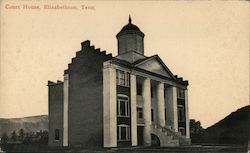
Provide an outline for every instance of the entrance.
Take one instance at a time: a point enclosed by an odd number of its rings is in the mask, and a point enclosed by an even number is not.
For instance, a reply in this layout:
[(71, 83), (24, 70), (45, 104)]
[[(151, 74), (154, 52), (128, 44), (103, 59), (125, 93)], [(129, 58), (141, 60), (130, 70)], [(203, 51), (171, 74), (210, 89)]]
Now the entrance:
[(158, 138), (159, 137), (154, 134), (151, 134), (151, 142), (152, 146), (158, 146), (156, 147), (160, 146), (160, 139)]
[(138, 146), (143, 146), (143, 134), (144, 126), (137, 126), (137, 138)]

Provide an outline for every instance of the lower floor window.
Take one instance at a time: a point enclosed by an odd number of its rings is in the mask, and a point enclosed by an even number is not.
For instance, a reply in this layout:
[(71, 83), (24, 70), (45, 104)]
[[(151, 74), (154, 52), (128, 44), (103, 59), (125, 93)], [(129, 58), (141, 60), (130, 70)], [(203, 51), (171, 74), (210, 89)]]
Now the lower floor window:
[(55, 129), (55, 140), (60, 140), (60, 130), (59, 129)]
[(180, 135), (185, 135), (185, 128), (183, 127), (179, 127), (179, 132), (182, 134)]
[(182, 105), (178, 105), (178, 121), (182, 122), (185, 121), (185, 114), (184, 107)]
[(130, 129), (129, 125), (121, 124), (123, 125), (118, 125), (117, 129), (117, 133), (118, 141), (126, 141), (130, 140)]

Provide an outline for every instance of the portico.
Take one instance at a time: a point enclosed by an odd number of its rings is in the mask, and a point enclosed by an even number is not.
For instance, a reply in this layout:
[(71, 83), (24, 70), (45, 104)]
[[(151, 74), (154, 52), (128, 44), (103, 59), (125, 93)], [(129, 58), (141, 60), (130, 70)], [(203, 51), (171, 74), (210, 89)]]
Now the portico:
[[(136, 108), (134, 108), (134, 103), (133, 99), (136, 99), (137, 107), (142, 108), (143, 112), (143, 121), (136, 124), (144, 127), (143, 134), (143, 143), (146, 147), (151, 145), (151, 129), (152, 125), (156, 125), (160, 127), (167, 127), (165, 126), (171, 127), (174, 131), (178, 132), (178, 120), (177, 111), (174, 111), (174, 109), (177, 109), (177, 96), (176, 92), (177, 88), (162, 81), (158, 80), (154, 80), (145, 76), (137, 75), (134, 70), (132, 75), (131, 73), (131, 110)], [(131, 126), (132, 140), (132, 145), (135, 146), (137, 145), (137, 126)], [(132, 121), (132, 125), (135, 124), (138, 119), (137, 113), (131, 115)], [(136, 93), (136, 87), (141, 85), (142, 91), (141, 95), (136, 94), (132, 94), (132, 93)], [(171, 110), (172, 113), (166, 113)]]
[[(129, 77), (124, 80), (126, 83), (126, 79), (130, 78), (129, 82), (129, 86), (125, 87), (129, 89), (130, 117), (130, 141), (132, 146), (139, 146), (138, 140), (138, 136), (140, 132), (142, 133), (143, 141), (142, 145), (147, 146), (151, 146), (152, 142), (151, 134), (156, 133), (152, 131), (152, 127), (156, 127), (159, 132), (164, 131), (161, 129), (167, 128), (178, 134), (179, 130), (178, 123), (177, 96), (177, 89), (181, 88), (186, 91), (185, 93), (187, 95), (186, 86), (179, 84), (175, 81), (168, 78), (158, 77), (155, 74), (143, 73), (135, 68), (127, 68), (120, 65), (119, 61), (106, 61), (104, 67), (104, 71), (106, 74), (106, 66), (109, 70), (109, 73), (114, 73), (107, 75), (107, 77), (112, 76), (112, 81), (110, 82), (114, 82), (115, 78), (121, 78), (114, 75), (120, 75), (115, 71), (122, 71), (126, 74), (129, 74)], [(104, 111), (105, 113), (112, 112), (112, 118), (109, 113), (103, 116), (110, 116), (113, 121), (109, 121), (109, 127), (105, 123), (106, 129), (111, 129), (114, 131), (110, 134), (108, 140), (113, 140), (112, 145), (114, 147), (119, 144), (115, 141), (119, 138), (112, 133), (117, 133), (116, 128), (117, 125), (114, 121), (117, 115), (112, 111), (108, 110)], [(109, 94), (104, 93), (104, 97), (106, 97), (110, 94), (113, 94), (116, 92), (110, 92), (115, 88), (120, 88), (118, 84), (110, 86), (109, 89), (106, 89), (107, 85), (104, 82), (104, 87), (106, 91), (109, 91)], [(109, 102), (104, 100), (105, 106), (115, 106), (116, 100), (114, 98), (112, 104), (108, 104)], [(142, 127), (143, 131), (138, 131), (138, 126)], [(143, 110), (139, 116), (138, 114), (138, 110)], [(184, 117), (188, 120), (187, 112)], [(187, 123), (184, 129), (188, 130)], [(104, 121), (108, 119), (105, 117)], [(118, 97), (113, 95), (112, 97)], [(104, 73), (104, 78), (106, 76)], [(111, 139), (109, 138), (114, 137)]]

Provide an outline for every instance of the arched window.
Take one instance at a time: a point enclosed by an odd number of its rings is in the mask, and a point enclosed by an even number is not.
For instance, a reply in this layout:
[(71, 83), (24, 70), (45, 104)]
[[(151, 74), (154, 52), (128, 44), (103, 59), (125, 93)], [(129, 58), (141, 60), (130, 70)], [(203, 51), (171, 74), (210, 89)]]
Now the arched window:
[(117, 103), (117, 116), (124, 117), (129, 117), (130, 115), (129, 99), (130, 98), (126, 95), (120, 94), (118, 94)]
[(118, 141), (129, 141), (130, 139), (130, 126), (125, 124), (120, 124), (119, 126), (118, 124), (117, 131), (117, 137)]

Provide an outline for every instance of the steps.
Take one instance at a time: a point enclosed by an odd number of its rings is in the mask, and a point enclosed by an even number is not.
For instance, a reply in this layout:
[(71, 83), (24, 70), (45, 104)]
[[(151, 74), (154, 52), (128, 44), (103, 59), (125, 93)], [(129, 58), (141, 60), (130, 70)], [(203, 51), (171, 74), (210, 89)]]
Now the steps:
[(151, 133), (157, 136), (160, 140), (160, 146), (162, 147), (175, 146), (179, 146), (190, 145), (191, 143), (190, 139), (188, 139), (184, 136), (182, 136), (180, 132), (176, 132), (173, 130), (171, 126), (168, 126), (162, 127), (158, 125), (152, 125), (151, 128)]
[(179, 146), (179, 140), (174, 138), (174, 136), (169, 132), (168, 131), (166, 128), (155, 125), (152, 125), (151, 128), (151, 133), (157, 136), (160, 140), (160, 146), (163, 147), (175, 146)]
[(169, 126), (164, 126), (166, 127), (162, 127), (169, 133), (175, 138), (173, 139), (177, 139), (178, 140), (180, 145), (182, 146), (189, 145), (191, 144), (191, 140), (186, 138), (186, 136), (181, 135), (181, 133), (180, 132), (176, 132), (171, 128), (167, 127)]

